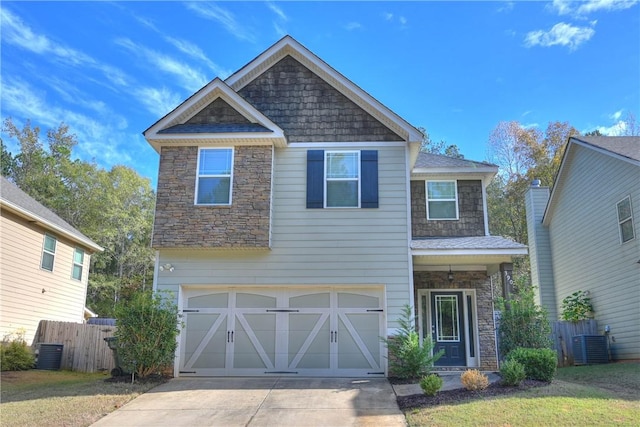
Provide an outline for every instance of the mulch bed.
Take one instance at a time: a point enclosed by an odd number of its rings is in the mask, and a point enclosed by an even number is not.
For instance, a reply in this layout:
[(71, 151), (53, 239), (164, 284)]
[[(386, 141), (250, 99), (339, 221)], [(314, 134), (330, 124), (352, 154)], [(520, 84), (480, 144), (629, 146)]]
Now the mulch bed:
[(471, 400), (512, 394), (537, 387), (548, 386), (548, 382), (532, 380), (525, 380), (519, 386), (513, 387), (504, 386), (499, 383), (491, 383), (487, 389), (480, 391), (469, 391), (463, 388), (452, 390), (440, 391), (434, 396), (427, 396), (423, 394), (410, 395), (410, 396), (397, 397), (398, 404), (401, 410), (405, 410), (413, 408), (460, 403)]

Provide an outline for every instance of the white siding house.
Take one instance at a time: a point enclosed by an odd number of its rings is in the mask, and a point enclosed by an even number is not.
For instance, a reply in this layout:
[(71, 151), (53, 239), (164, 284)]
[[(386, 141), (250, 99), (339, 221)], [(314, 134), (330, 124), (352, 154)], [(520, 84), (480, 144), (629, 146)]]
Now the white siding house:
[[(548, 189), (533, 186), (527, 195), (532, 274), (535, 284), (541, 287), (542, 303), (555, 317), (560, 315), (562, 299), (577, 291), (588, 291), (593, 304), (600, 331), (609, 326), (614, 359), (640, 358), (640, 251), (639, 225), (640, 201), (640, 137), (571, 137), (553, 189), (548, 200), (544, 196)], [(542, 221), (539, 214), (542, 209), (544, 213)]]

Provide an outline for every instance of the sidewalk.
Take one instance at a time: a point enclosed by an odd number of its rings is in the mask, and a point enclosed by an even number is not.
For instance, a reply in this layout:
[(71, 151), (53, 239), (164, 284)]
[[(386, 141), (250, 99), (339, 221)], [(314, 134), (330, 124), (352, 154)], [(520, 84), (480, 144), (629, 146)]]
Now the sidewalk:
[[(440, 391), (452, 390), (462, 388), (464, 388), (460, 379), (461, 372), (438, 372), (438, 374), (443, 380), (443, 386)], [(392, 385), (396, 395), (400, 397), (418, 394), (424, 394), (418, 383), (414, 384), (402, 384)], [(501, 377), (495, 372), (483, 372), (488, 376), (490, 383), (494, 383), (500, 381)]]

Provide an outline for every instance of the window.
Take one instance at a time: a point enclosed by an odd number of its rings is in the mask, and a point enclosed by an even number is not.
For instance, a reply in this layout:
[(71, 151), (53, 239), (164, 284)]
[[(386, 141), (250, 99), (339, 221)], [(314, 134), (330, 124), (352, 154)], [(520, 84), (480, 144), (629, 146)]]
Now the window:
[(621, 201), (617, 203), (617, 210), (620, 233), (621, 242), (624, 243), (628, 241), (633, 240), (635, 236), (634, 232), (632, 210), (630, 196), (628, 196)]
[(196, 188), (196, 204), (201, 205), (231, 205), (231, 196), (233, 160), (233, 149), (229, 148), (222, 149), (216, 148), (214, 149), (200, 149), (198, 157), (198, 166)]
[(325, 207), (359, 207), (360, 156), (360, 152), (326, 152), (325, 167), (326, 186), (325, 193)]
[(56, 249), (57, 239), (49, 234), (45, 234), (44, 239), (42, 259), (41, 264), (41, 268), (49, 271), (53, 271), (55, 254)]
[(458, 220), (457, 182), (456, 181), (426, 181), (427, 203), (427, 218), (431, 220)]
[(73, 260), (72, 277), (77, 280), (81, 280), (82, 276), (84, 261), (84, 250), (79, 248), (75, 248)]
[(378, 208), (378, 151), (374, 150), (348, 151), (336, 151), (326, 152), (322, 150), (308, 150), (307, 155), (307, 208), (338, 208), (342, 207), (361, 208)]

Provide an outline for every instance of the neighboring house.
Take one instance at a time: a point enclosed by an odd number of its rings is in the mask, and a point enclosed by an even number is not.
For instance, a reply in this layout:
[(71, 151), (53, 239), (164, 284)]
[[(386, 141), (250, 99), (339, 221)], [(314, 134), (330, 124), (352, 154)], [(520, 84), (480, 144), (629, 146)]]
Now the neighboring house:
[(83, 322), (85, 317), (85, 303), (91, 254), (103, 249), (5, 178), (0, 176), (0, 333), (1, 337), (22, 332), (27, 343), (31, 344), (40, 320)]
[(487, 234), (485, 185), (497, 171), (497, 166), (418, 153), (423, 134), (287, 35), (225, 81), (216, 78), (144, 132), (145, 137), (160, 155), (153, 247), (157, 250), (154, 290), (173, 292), (184, 320), (175, 363), (175, 375), (258, 375), (383, 376), (387, 374), (386, 349), (379, 337), (394, 335), (401, 310), (407, 304), (416, 307), (421, 333), (433, 334), (448, 353), (440, 365), (497, 369), (496, 347), (491, 288), (502, 287), (489, 276), (510, 263), (512, 255), (526, 255), (526, 247)]
[(608, 325), (614, 341), (613, 356), (620, 359), (640, 358), (640, 226), (640, 137), (593, 137), (580, 136), (569, 138), (564, 156), (552, 191), (535, 181), (526, 194), (527, 219), (532, 277), (532, 282), (538, 289), (539, 303), (546, 308), (552, 321), (559, 318), (563, 299), (577, 291), (589, 292), (600, 332)]

